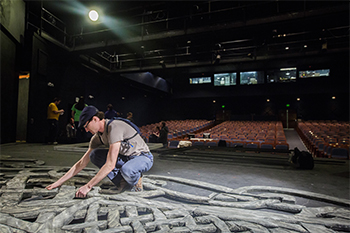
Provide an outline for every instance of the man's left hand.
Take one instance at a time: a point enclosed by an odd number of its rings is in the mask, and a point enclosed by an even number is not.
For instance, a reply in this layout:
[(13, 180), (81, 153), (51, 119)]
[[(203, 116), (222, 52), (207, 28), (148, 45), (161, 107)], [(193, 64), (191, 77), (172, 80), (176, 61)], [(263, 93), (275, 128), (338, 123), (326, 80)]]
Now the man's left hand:
[(79, 188), (79, 190), (77, 191), (75, 196), (79, 198), (82, 198), (86, 197), (87, 193), (92, 189), (90, 188), (89, 188), (87, 184)]

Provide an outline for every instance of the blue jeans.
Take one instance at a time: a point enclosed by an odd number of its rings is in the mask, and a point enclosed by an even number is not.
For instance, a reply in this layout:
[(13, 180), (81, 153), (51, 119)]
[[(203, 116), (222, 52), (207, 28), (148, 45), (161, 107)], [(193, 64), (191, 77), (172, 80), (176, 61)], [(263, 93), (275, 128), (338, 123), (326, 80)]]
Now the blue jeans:
[[(136, 185), (138, 181), (141, 176), (141, 173), (148, 171), (153, 165), (153, 155), (149, 152), (143, 152), (138, 156), (125, 156), (119, 154), (115, 168), (110, 172), (107, 176), (114, 184), (118, 186), (122, 178), (130, 185), (132, 186)], [(98, 148), (93, 150), (90, 154), (90, 161), (95, 165), (100, 168), (105, 164), (107, 156), (109, 150), (105, 148)]]

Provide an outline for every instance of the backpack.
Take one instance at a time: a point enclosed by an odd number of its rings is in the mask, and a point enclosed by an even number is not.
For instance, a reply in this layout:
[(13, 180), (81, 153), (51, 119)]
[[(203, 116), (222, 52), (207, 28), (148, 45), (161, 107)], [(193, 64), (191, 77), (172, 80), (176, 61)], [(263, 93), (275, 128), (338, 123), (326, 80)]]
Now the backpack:
[(115, 117), (113, 118), (108, 122), (107, 127), (107, 134), (108, 132), (108, 125), (114, 120), (120, 120), (125, 122), (135, 129), (139, 135), (140, 134), (141, 134), (140, 130), (134, 123), (127, 119), (119, 117)]
[(294, 153), (294, 154), (292, 158), (292, 161), (298, 168), (303, 169), (308, 169), (312, 170), (314, 167), (314, 160), (311, 154), (312, 153), (310, 153), (306, 151), (301, 151), (296, 147), (295, 146)]
[[(123, 121), (128, 124), (136, 130), (137, 132), (131, 137), (123, 140), (123, 142), (127, 142), (129, 140), (133, 138), (138, 134), (142, 135), (141, 134), (140, 129), (132, 122), (127, 119), (119, 117), (115, 117), (111, 119), (110, 120), (107, 124), (107, 128), (106, 131), (108, 134), (108, 127), (110, 123), (112, 123), (113, 120), (119, 120)], [(99, 136), (100, 140), (102, 144), (104, 144), (101, 139), (100, 134)]]
[(226, 147), (227, 145), (225, 140), (219, 140), (218, 145), (218, 147)]

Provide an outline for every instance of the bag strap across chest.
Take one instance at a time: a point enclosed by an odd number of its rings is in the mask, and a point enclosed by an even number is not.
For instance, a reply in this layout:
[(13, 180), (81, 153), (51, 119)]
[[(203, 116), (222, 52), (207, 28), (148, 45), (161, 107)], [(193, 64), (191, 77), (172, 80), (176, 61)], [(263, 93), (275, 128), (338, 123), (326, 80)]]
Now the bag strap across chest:
[[(132, 122), (127, 119), (119, 117), (115, 117), (113, 118), (108, 122), (106, 127), (107, 127), (106, 131), (108, 134), (108, 128), (109, 124), (113, 122), (114, 120), (118, 120), (123, 121), (129, 125), (136, 130), (136, 133), (131, 137), (123, 140), (123, 142), (127, 142), (129, 140), (133, 138), (137, 135), (140, 134), (140, 129)], [(105, 144), (103, 143), (100, 135), (98, 134), (100, 140), (103, 145)]]

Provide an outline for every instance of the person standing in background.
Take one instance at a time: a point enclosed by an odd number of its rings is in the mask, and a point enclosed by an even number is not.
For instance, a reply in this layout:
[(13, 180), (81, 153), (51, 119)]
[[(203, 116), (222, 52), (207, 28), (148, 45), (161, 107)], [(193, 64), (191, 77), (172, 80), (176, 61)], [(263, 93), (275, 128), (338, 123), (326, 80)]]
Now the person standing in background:
[(128, 112), (127, 114), (127, 118), (125, 118), (134, 123), (135, 123), (133, 119), (133, 113), (132, 112)]
[(118, 112), (117, 112), (113, 109), (113, 105), (112, 104), (108, 104), (107, 107), (107, 111), (105, 113), (105, 118), (107, 119), (111, 119), (115, 117), (118, 117), (119, 116)]
[(49, 104), (47, 111), (48, 132), (48, 136), (47, 140), (48, 144), (53, 144), (55, 145), (59, 143), (57, 143), (58, 129), (58, 124), (59, 116), (62, 115), (63, 115), (64, 111), (63, 109), (58, 110), (57, 104), (58, 105), (59, 105), (61, 101), (61, 99), (56, 97), (57, 98), (54, 98), (53, 102)]
[(169, 131), (168, 127), (167, 127), (165, 122), (163, 122), (165, 121), (161, 122), (161, 126), (159, 134), (159, 139), (158, 137), (159, 143), (160, 141), (163, 145), (163, 147), (166, 147), (168, 143), (168, 135)]
[(68, 124), (66, 126), (66, 132), (67, 142), (70, 143), (74, 143), (76, 139), (76, 133), (77, 131), (74, 123), (74, 119), (72, 118), (70, 118)]
[(79, 142), (83, 142), (85, 139), (85, 134), (86, 134), (84, 130), (78, 128), (79, 121), (79, 117), (80, 117), (82, 111), (87, 105), (84, 101), (84, 96), (80, 96), (79, 101), (73, 105), (71, 109), (72, 111), (71, 113), (74, 120), (75, 127), (77, 130), (76, 137), (76, 141)]

